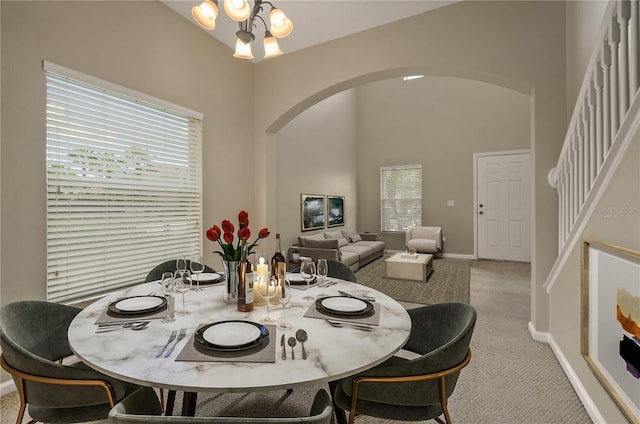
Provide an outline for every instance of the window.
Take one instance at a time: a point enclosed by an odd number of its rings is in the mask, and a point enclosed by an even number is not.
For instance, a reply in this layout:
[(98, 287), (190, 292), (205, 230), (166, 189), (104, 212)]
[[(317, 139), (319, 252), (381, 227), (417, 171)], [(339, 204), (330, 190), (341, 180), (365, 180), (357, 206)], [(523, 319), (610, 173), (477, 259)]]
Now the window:
[(422, 178), (421, 165), (405, 165), (401, 166), (380, 167), (381, 224), (381, 232), (404, 232), (409, 226), (421, 226), (422, 209)]
[(91, 296), (143, 281), (150, 270), (160, 262), (182, 255), (198, 255), (202, 243), (201, 218), (202, 167), (201, 160), (201, 115), (182, 108), (45, 61), (44, 67), (47, 72), (46, 100), (47, 230), (47, 298), (52, 301), (67, 301)]

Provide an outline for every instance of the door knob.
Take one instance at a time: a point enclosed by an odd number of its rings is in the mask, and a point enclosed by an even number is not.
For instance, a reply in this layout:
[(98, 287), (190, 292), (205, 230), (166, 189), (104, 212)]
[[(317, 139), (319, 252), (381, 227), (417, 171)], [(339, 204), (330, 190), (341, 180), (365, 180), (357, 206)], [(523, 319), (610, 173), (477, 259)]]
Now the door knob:
[(482, 215), (483, 213), (483, 211), (479, 211), (479, 214)]
[(483, 204), (479, 204), (479, 207), (482, 208), (483, 206)]

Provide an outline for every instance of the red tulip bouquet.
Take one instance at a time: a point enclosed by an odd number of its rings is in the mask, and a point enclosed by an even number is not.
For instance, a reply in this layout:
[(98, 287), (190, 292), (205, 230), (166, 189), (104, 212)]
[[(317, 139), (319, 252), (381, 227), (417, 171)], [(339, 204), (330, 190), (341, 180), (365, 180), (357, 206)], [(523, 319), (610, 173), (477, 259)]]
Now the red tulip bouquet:
[[(245, 239), (248, 240), (251, 236), (251, 232), (249, 228), (249, 224), (248, 213), (243, 210), (238, 215), (239, 227), (237, 233), (238, 240), (234, 248), (234, 232), (235, 228), (232, 222), (228, 220), (223, 220), (221, 224), (222, 230), (215, 224), (205, 232), (208, 239), (219, 244), (223, 251), (215, 251), (226, 261), (239, 261), (241, 258), (241, 240)], [(256, 245), (259, 240), (268, 237), (270, 233), (267, 228), (262, 228), (259, 232), (257, 238), (248, 247), (248, 255)]]

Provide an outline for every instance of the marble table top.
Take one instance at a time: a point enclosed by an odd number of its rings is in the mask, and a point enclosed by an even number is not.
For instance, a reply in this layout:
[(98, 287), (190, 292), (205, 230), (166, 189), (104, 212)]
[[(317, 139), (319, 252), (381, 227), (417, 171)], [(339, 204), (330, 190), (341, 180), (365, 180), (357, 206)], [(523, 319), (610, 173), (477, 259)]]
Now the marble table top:
[[(403, 306), (384, 294), (364, 286), (341, 280), (330, 279), (338, 282), (330, 287), (312, 287), (308, 293), (315, 297), (323, 295), (338, 295), (339, 290), (361, 295), (374, 296), (379, 305), (380, 315), (379, 325), (369, 332), (346, 327), (336, 328), (323, 320), (303, 316), (314, 302), (302, 299), (307, 290), (292, 290), (291, 300), (286, 310), (286, 318), (293, 328), (285, 329), (277, 328), (271, 342), (277, 343), (275, 363), (229, 362), (182, 362), (175, 359), (199, 325), (224, 320), (247, 320), (261, 323), (267, 312), (265, 306), (255, 306), (253, 312), (245, 313), (237, 311), (236, 305), (224, 303), (224, 284), (204, 286), (202, 291), (186, 292), (186, 307), (190, 314), (185, 316), (176, 315), (176, 321), (168, 324), (154, 319), (145, 330), (120, 329), (96, 334), (96, 321), (110, 303), (123, 296), (144, 295), (154, 292), (161, 294), (161, 287), (157, 282), (146, 283), (106, 296), (84, 309), (71, 323), (68, 334), (70, 345), (76, 356), (88, 365), (110, 376), (141, 385), (188, 392), (243, 392), (282, 389), (327, 382), (349, 376), (379, 364), (393, 355), (402, 348), (408, 339), (411, 327), (410, 318)], [(300, 342), (295, 347), (296, 360), (291, 360), (291, 348), (287, 346), (287, 360), (281, 359), (280, 339), (283, 333), (288, 340), (301, 327), (308, 332), (308, 341), (304, 344), (309, 359), (302, 361)], [(177, 346), (169, 358), (155, 358), (156, 354), (166, 342), (170, 332), (185, 327), (188, 334)], [(271, 305), (271, 317), (281, 321), (284, 316), (281, 305)], [(182, 300), (179, 294), (175, 300), (176, 309), (181, 308)]]

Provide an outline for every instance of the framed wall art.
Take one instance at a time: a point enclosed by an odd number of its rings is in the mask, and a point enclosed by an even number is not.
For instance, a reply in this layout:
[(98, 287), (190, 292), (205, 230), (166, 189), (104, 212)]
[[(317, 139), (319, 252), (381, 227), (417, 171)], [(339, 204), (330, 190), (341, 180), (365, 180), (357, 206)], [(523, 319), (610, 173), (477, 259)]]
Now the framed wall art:
[(301, 194), (301, 231), (307, 231), (325, 228), (325, 195)]
[(630, 249), (592, 240), (584, 240), (582, 250), (582, 326), (581, 351), (583, 356), (596, 376), (630, 421), (634, 423), (640, 423), (640, 251)]
[(344, 225), (344, 196), (327, 195), (327, 211), (328, 227), (333, 227), (340, 226)]

